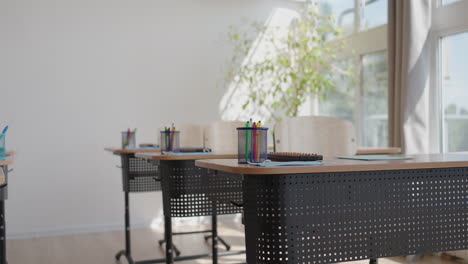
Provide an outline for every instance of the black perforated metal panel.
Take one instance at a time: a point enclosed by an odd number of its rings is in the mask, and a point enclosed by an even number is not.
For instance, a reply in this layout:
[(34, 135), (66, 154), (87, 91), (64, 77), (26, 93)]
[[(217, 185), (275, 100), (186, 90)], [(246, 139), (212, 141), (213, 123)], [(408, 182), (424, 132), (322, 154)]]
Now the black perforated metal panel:
[(157, 191), (161, 190), (161, 182), (154, 179), (160, 179), (158, 165), (154, 163), (149, 163), (143, 159), (135, 158), (134, 154), (121, 154), (122, 170), (123, 178), (123, 190), (129, 192), (148, 192)]
[(160, 166), (162, 178), (163, 194), (165, 215), (173, 217), (184, 217), (212, 215), (212, 211), (213, 201), (217, 201), (216, 214), (233, 214), (241, 212), (241, 208), (232, 205), (231, 201), (242, 201), (242, 182), (230, 180), (221, 176), (216, 175), (212, 172), (195, 166), (195, 161), (191, 160), (185, 161), (161, 161)]
[(468, 245), (468, 168), (441, 169), (332, 173), (281, 175), (246, 175), (244, 182), (244, 200), (247, 252), (247, 262), (260, 264), (297, 263), (333, 263), (345, 261), (467, 249)]
[[(8, 196), (8, 185), (3, 186), (5, 187), (0, 187), (0, 200), (7, 200)], [(0, 166), (0, 169), (3, 169), (5, 177), (5, 182), (8, 183), (8, 166)]]

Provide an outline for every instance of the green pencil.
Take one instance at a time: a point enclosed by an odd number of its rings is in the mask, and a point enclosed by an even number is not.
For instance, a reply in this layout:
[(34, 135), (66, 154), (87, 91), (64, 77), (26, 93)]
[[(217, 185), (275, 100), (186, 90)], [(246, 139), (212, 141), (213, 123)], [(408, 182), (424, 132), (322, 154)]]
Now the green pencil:
[[(245, 134), (245, 161), (248, 162), (249, 154), (249, 142), (250, 134), (249, 129), (246, 129)], [(248, 120), (247, 123), (245, 125), (246, 128), (248, 128), (250, 127), (250, 123)]]

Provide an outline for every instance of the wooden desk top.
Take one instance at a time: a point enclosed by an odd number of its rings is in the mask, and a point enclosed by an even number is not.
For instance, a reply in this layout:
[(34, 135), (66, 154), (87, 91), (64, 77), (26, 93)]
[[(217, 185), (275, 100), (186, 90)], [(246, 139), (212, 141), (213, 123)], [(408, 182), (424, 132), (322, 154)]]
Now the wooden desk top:
[(5, 160), (0, 160), (0, 166), (5, 166), (10, 165), (14, 163), (14, 155), (17, 154), (13, 151), (8, 151), (6, 152), (6, 156), (7, 156)]
[(132, 149), (113, 148), (108, 147), (103, 150), (111, 152), (115, 154), (132, 154), (146, 152), (154, 152), (159, 151), (159, 149), (153, 148), (146, 148), (138, 149), (140, 148)]
[(371, 171), (384, 170), (419, 169), (441, 168), (462, 167), (468, 167), (468, 154), (432, 154), (428, 155), (406, 155), (414, 159), (408, 160), (365, 161), (330, 158), (324, 158), (323, 165), (311, 166), (295, 166), (271, 167), (267, 168), (254, 166), (245, 164), (238, 164), (236, 159), (222, 160), (202, 160), (196, 161), (196, 166), (220, 171), (238, 174), (287, 174), (310, 173), (333, 172)]
[(5, 183), (5, 177), (3, 169), (3, 166), (5, 166), (13, 164), (14, 162), (13, 155), (14, 157), (15, 152), (7, 152), (7, 158), (4, 160), (0, 160), (0, 185), (6, 184)]
[(162, 154), (159, 152), (153, 152), (151, 153), (139, 153), (135, 154), (136, 157), (151, 160), (200, 160), (209, 159), (213, 160), (220, 159), (232, 159), (236, 158), (236, 162), (237, 160), (237, 154), (203, 154), (195, 155), (197, 154), (191, 155), (170, 155)]
[(401, 154), (402, 151), (401, 148), (394, 147), (382, 148), (367, 148), (361, 147), (357, 149), (357, 151), (356, 155), (370, 155), (389, 154)]
[[(385, 154), (400, 154), (401, 152), (401, 148), (392, 147), (386, 148), (366, 148), (362, 147), (357, 149), (357, 151), (356, 155), (364, 155)], [(149, 152), (156, 152), (160, 150), (155, 148), (150, 148), (124, 149), (120, 148), (106, 147), (105, 150), (111, 152), (115, 154), (131, 154)]]

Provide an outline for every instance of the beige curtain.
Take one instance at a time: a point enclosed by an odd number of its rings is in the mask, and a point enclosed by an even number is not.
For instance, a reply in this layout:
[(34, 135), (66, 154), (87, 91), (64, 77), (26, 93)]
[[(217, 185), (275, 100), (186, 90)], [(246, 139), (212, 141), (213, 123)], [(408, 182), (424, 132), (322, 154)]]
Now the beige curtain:
[(431, 24), (431, 0), (389, 0), (388, 33), (389, 95), (389, 146), (402, 147), (405, 153), (429, 153), (429, 76), (430, 72), (429, 35)]

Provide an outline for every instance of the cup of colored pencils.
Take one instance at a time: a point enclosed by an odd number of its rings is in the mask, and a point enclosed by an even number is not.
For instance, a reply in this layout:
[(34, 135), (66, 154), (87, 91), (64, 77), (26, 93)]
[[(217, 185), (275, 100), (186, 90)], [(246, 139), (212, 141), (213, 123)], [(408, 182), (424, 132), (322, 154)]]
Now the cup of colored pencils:
[(132, 149), (136, 148), (136, 129), (132, 130), (128, 129), (127, 131), (121, 132), (122, 144), (122, 148), (125, 149)]
[(238, 163), (242, 164), (251, 163), (261, 163), (267, 159), (267, 138), (268, 128), (262, 126), (260, 121), (258, 122), (253, 122), (251, 120), (246, 123), (244, 127), (237, 128), (238, 134)]
[(173, 126), (171, 127), (167, 127), (163, 130), (165, 131), (160, 131), (161, 135), (160, 140), (161, 140), (160, 144), (161, 148), (161, 152), (167, 153), (168, 152), (180, 152), (180, 147), (179, 143), (180, 137), (180, 131), (176, 130), (177, 129)]

